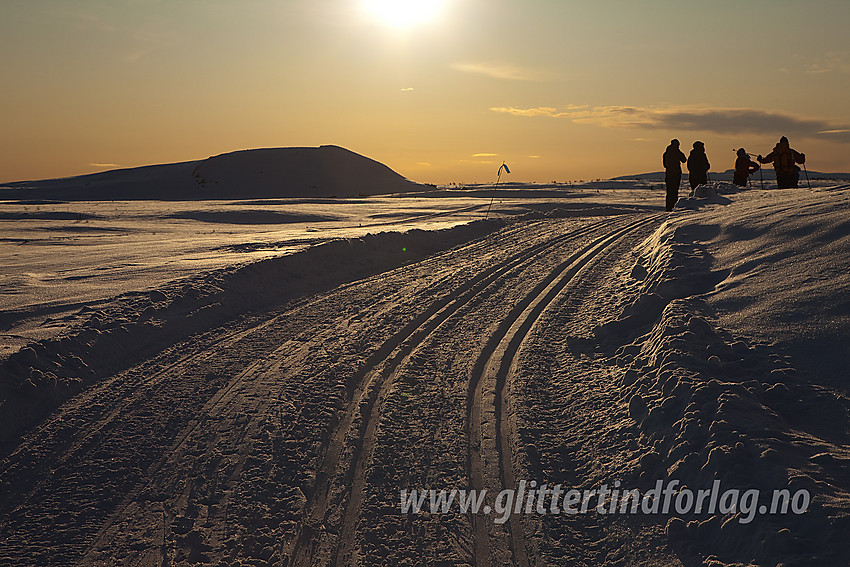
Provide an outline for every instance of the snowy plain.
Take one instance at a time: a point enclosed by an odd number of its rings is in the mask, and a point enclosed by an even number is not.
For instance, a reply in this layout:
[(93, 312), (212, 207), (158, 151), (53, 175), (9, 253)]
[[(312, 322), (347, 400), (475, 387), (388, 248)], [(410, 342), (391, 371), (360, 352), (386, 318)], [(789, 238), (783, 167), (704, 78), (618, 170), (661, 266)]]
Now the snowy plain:
[[(0, 201), (0, 260), (5, 268), (0, 275), (3, 332), (0, 336), (0, 357), (7, 356), (31, 340), (54, 336), (75, 320), (73, 313), (125, 293), (152, 289), (171, 281), (203, 272), (288, 255), (322, 243), (389, 231), (438, 230), (485, 218), (492, 193), (490, 187), (466, 190), (348, 198), (298, 198), (213, 201), (76, 201), (30, 200)], [(500, 189), (491, 217), (520, 214), (545, 207), (606, 205), (623, 200), (635, 202), (651, 197), (641, 191), (619, 191), (614, 199), (592, 187), (554, 187), (554, 191), (532, 186), (538, 197), (528, 198), (528, 193), (506, 184)], [(612, 182), (601, 187), (624, 185)]]
[[(850, 418), (846, 372), (850, 358), (850, 187), (841, 180), (817, 180), (810, 189), (738, 188), (718, 180), (665, 213), (661, 184), (640, 179), (551, 186), (506, 184), (494, 194), (488, 185), (346, 199), (288, 199), (233, 201), (0, 201), (2, 344), (0, 490), (0, 560), (64, 564), (363, 565), (841, 565), (849, 562)], [(511, 488), (521, 479), (591, 488), (616, 481), (648, 491), (658, 479), (676, 479), (695, 490), (719, 480), (728, 488), (808, 490), (813, 500), (805, 514), (762, 515), (741, 523), (742, 513), (631, 515), (518, 515), (502, 526), (484, 516), (459, 513), (408, 515), (399, 512), (398, 491), (407, 488)]]

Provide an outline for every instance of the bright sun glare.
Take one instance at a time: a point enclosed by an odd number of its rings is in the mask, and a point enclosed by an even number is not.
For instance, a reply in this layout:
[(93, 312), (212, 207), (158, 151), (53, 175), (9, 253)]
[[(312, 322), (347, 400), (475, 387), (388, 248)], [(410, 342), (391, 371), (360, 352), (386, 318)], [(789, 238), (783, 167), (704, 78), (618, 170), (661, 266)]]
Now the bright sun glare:
[(386, 24), (395, 28), (406, 28), (414, 25), (431, 21), (438, 15), (445, 0), (363, 0), (366, 9), (370, 14)]

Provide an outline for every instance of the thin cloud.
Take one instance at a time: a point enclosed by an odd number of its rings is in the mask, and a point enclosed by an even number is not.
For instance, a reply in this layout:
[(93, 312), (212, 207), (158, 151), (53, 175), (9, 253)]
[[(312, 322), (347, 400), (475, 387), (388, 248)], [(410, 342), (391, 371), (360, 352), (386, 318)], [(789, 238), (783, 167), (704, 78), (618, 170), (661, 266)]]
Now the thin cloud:
[(824, 138), (831, 141), (836, 141), (846, 143), (850, 143), (850, 129), (835, 129), (829, 130), (822, 131), (818, 133)]
[(668, 129), (674, 128), (681, 129), (703, 130), (721, 133), (765, 133), (784, 132), (800, 134), (815, 133), (831, 126), (824, 121), (802, 119), (786, 114), (749, 109), (712, 109), (699, 111), (673, 111), (654, 114), (660, 127)]
[(400, 89), (402, 93), (403, 92), (409, 92), (414, 91), (414, 88), (412, 87), (408, 87)]
[(548, 74), (538, 70), (528, 69), (510, 65), (487, 63), (456, 63), (451, 65), (451, 68), (457, 71), (487, 76), (495, 79), (517, 81), (543, 81), (550, 77)]
[(472, 157), (494, 157), (498, 155), (499, 154), (491, 153), (477, 153), (472, 155), (474, 156)]
[(551, 107), (517, 108), (513, 107), (492, 107), (491, 111), (525, 117), (546, 117), (570, 120), (577, 123), (590, 124), (608, 128), (637, 128), (667, 130), (687, 130), (712, 132), (722, 134), (775, 134), (779, 133), (810, 137), (828, 136), (832, 140), (850, 142), (850, 127), (821, 120), (802, 118), (783, 113), (741, 108), (645, 108), (629, 106), (606, 106), (602, 107), (569, 107), (562, 109)]
[(495, 112), (511, 114), (516, 116), (529, 117), (534, 117), (569, 118), (575, 116), (575, 110), (589, 107), (583, 106), (577, 106), (575, 107), (568, 107), (565, 111), (560, 111), (554, 107), (543, 107), (525, 108), (527, 109), (512, 107), (491, 107), (490, 110)]
[(92, 167), (103, 168), (117, 168), (122, 167), (118, 164), (110, 163), (89, 163), (88, 165)]

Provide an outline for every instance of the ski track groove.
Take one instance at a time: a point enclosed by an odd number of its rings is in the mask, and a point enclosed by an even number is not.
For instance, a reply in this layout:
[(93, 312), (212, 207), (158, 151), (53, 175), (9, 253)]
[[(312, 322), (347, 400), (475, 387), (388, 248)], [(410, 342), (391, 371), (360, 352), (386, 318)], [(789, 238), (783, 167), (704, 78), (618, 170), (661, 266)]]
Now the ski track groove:
[[(504, 260), (495, 266), (478, 274), (452, 294), (436, 302), (383, 344), (365, 363), (352, 379), (353, 393), (344, 415), (336, 427), (324, 452), (312, 499), (308, 504), (302, 528), (291, 556), (294, 565), (311, 565), (312, 556), (311, 541), (328, 512), (328, 498), (337, 469), (344, 464), (339, 460), (356, 417), (360, 412), (367, 426), (361, 430), (355, 445), (354, 463), (350, 470), (361, 468), (359, 477), (363, 476), (362, 464), (363, 442), (367, 429), (373, 433), (375, 425), (368, 425), (372, 420), (376, 423), (380, 413), (373, 411), (376, 399), (369, 399), (369, 394), (381, 385), (393, 371), (419, 343), (423, 341), (444, 320), (463, 306), (478, 292), (507, 270), (523, 263), (529, 257), (559, 243), (566, 238), (577, 237), (576, 232), (552, 240), (548, 240), (528, 248)], [(343, 546), (347, 546), (344, 539), (353, 535), (350, 505), (345, 512), (349, 528), (343, 528)], [(596, 222), (579, 230), (583, 232), (604, 224), (608, 220)], [(347, 548), (336, 553), (338, 558), (346, 553)], [(362, 482), (355, 481), (358, 489), (362, 492)], [(349, 478), (345, 485), (352, 486), (352, 482)], [(353, 487), (350, 494), (357, 494)]]
[[(226, 386), (217, 392), (198, 413), (198, 417), (185, 426), (165, 454), (151, 467), (145, 473), (144, 478), (155, 479), (158, 472), (162, 471), (166, 466), (175, 464), (178, 459), (178, 454), (197, 431), (210, 420), (220, 419), (227, 411), (238, 386), (244, 382), (245, 378), (254, 374), (269, 361), (258, 360), (231, 379)], [(119, 506), (102, 527), (87, 551), (86, 555), (102, 544), (109, 530), (124, 517), (131, 504), (136, 501), (140, 494), (157, 482), (153, 481), (137, 487), (124, 498)], [(237, 445), (242, 448), (239, 452), (239, 459), (234, 471), (239, 472), (248, 452), (241, 441), (248, 435), (249, 425), (242, 431)], [(236, 335), (245, 336), (270, 325), (277, 319), (277, 317)], [(283, 350), (289, 343), (284, 343), (273, 352), (271, 356)], [(268, 405), (267, 401), (258, 408), (262, 410)], [(248, 425), (255, 424), (252, 419)]]
[[(61, 456), (55, 463), (55, 468), (59, 468), (92, 450), (103, 439), (102, 431), (126, 413), (136, 404), (144, 400), (149, 388), (164, 380), (170, 374), (194, 363), (202, 362), (215, 355), (222, 349), (228, 348), (256, 331), (261, 330), (274, 323), (279, 316), (247, 329), (230, 332), (208, 344), (203, 350), (184, 356), (145, 378), (126, 385), (122, 396), (117, 404), (98, 418), (96, 423), (81, 430), (69, 440), (62, 444)], [(86, 390), (78, 401), (83, 405), (88, 401), (95, 401), (99, 393), (121, 379), (122, 373), (114, 378), (104, 382), (97, 383), (96, 387)], [(61, 428), (64, 415), (60, 412), (55, 412), (39, 427), (39, 431), (51, 430), (55, 427)], [(34, 494), (45, 488), (52, 480), (49, 475), (42, 480), (36, 483), (28, 490), (28, 494)], [(137, 489), (123, 499), (119, 509), (123, 509), (141, 492)], [(104, 532), (112, 525), (115, 517), (114, 512), (94, 539), (99, 540)], [(85, 545), (87, 549), (91, 546)]]
[(441, 324), (489, 286), (512, 271), (525, 265), (532, 258), (568, 241), (577, 239), (612, 222), (618, 222), (621, 218), (608, 218), (587, 225), (569, 233), (552, 238), (526, 248), (477, 275), (448, 297), (434, 303), (423, 313), (382, 345), (364, 365), (354, 378), (357, 385), (345, 414), (338, 424), (324, 453), (312, 499), (308, 504), (301, 531), (291, 555), (292, 565), (301, 566), (311, 565), (315, 537), (328, 512), (328, 498), (337, 470), (345, 464), (339, 460), (352, 426), (359, 412), (363, 422), (355, 442), (353, 461), (341, 485), (350, 487), (337, 547), (335, 565), (345, 565), (349, 561), (354, 545), (355, 532), (364, 490), (366, 468), (374, 448), (377, 426), (381, 416), (380, 408), (395, 380), (396, 374), (417, 347), (424, 342)]
[[(510, 445), (510, 421), (506, 419), (508, 398), (509, 376), (514, 359), (527, 335), (544, 310), (576, 275), (602, 251), (627, 233), (658, 219), (663, 215), (653, 215), (638, 220), (601, 236), (573, 254), (555, 269), (516, 305), (491, 336), (476, 362), (469, 385), (467, 404), (468, 469), (470, 476), (470, 488), (480, 490), (487, 487), (487, 459), (498, 463), (498, 479), (488, 479), (498, 482), (502, 488), (516, 489), (517, 484), (513, 471), (513, 457)], [(489, 544), (490, 536), (485, 515), (477, 514), (472, 516), (476, 567), (487, 567), (491, 566), (492, 551)], [(511, 513), (508, 520), (509, 542), (515, 566), (528, 567), (529, 563), (520, 516)], [(491, 411), (495, 416), (495, 455), (488, 458), (481, 426), (485, 408), (485, 384), (495, 382)]]

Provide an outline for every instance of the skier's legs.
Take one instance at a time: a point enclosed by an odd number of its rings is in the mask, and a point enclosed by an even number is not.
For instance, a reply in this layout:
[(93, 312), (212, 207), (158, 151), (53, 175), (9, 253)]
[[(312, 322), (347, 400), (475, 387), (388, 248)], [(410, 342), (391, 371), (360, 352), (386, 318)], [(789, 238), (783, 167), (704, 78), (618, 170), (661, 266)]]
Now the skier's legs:
[(665, 178), (666, 184), (666, 211), (672, 211), (678, 199), (678, 191), (681, 180), (681, 173), (677, 173), (667, 173)]
[(792, 188), (796, 188), (798, 184), (798, 174), (795, 172), (776, 172), (777, 182), (777, 186), (779, 189)]

